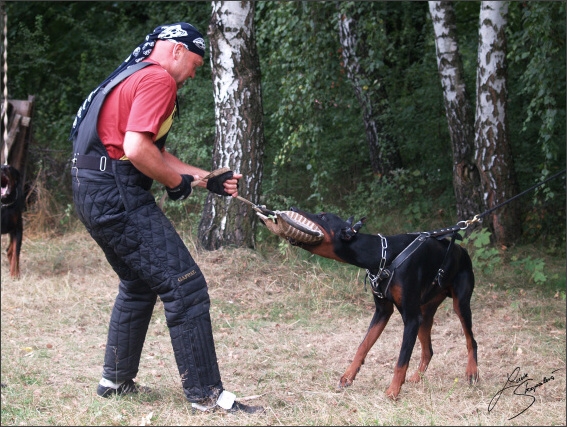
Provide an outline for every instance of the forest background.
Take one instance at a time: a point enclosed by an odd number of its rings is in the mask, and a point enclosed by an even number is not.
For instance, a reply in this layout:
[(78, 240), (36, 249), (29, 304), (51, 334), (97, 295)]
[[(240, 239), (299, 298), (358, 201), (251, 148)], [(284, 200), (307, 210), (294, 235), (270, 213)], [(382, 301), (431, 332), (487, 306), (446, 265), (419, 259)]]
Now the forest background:
[[(486, 227), (462, 242), (473, 258), (477, 285), (472, 302), (482, 381), (473, 387), (462, 382), (465, 348), (460, 325), (449, 302), (440, 307), (434, 329), (435, 358), (421, 384), (405, 384), (400, 402), (388, 402), (383, 393), (390, 381), (401, 343), (402, 318), (394, 315), (353, 386), (341, 394), (333, 389), (368, 326), (374, 303), (363, 285), (365, 271), (307, 254), (258, 226), (255, 249), (227, 247), (217, 251), (198, 250), (197, 225), (202, 217), (207, 194), (198, 190), (184, 203), (167, 201), (159, 184), (152, 188), (208, 278), (219, 361), (227, 386), (240, 397), (250, 397), (270, 410), (258, 418), (190, 413), (179, 386), (162, 305), (156, 306), (138, 381), (159, 392), (139, 399), (97, 399), (94, 390), (100, 374), (100, 361), (117, 279), (83, 226), (76, 219), (70, 191), (71, 142), (68, 138), (74, 115), (84, 99), (156, 25), (187, 20), (206, 34), (211, 20), (211, 2), (1, 2), (8, 15), (8, 90), (10, 99), (36, 98), (26, 175), (29, 194), (25, 222), (21, 278), (10, 278), (4, 255), (2, 261), (2, 424), (11, 425), (434, 425), (553, 425), (565, 423), (565, 181), (562, 176), (509, 204), (521, 214), (522, 232), (509, 248), (490, 241)], [(457, 223), (450, 134), (439, 75), (434, 34), (427, 2), (273, 2), (255, 2), (255, 34), (261, 73), (264, 144), (261, 203), (281, 211), (292, 205), (311, 211), (327, 210), (343, 216), (368, 216), (364, 231), (392, 234), (441, 228)], [(510, 2), (506, 28), (509, 137), (519, 192), (565, 168), (565, 21), (565, 2)], [(359, 37), (370, 48), (363, 57), (365, 67), (380, 76), (380, 92), (373, 81), (361, 86), (381, 107), (382, 134), (401, 154), (401, 166), (382, 176), (373, 172), (362, 109), (344, 65), (339, 34), (339, 7), (357, 13)], [(187, 161), (211, 170), (216, 137), (212, 71), (207, 65), (179, 93), (181, 115), (168, 139), (168, 148)], [(453, 2), (464, 76), (469, 92), (474, 93), (477, 70), (480, 2)], [(537, 402), (519, 417), (509, 419), (525, 408), (509, 389), (493, 412), (489, 404), (516, 365), (536, 380), (554, 374), (556, 379), (537, 389)], [(419, 362), (419, 342), (414, 350), (412, 367)]]
[[(255, 34), (260, 62), (265, 140), (261, 202), (272, 209), (286, 209), (293, 204), (309, 211), (327, 210), (345, 216), (366, 215), (371, 226), (384, 232), (406, 232), (452, 225), (459, 219), (456, 215), (450, 138), (436, 59), (435, 40), (427, 2), (259, 2), (255, 4)], [(73, 117), (86, 95), (123, 60), (154, 26), (186, 19), (206, 34), (211, 18), (211, 2), (5, 2), (8, 18), (8, 92), (11, 99), (25, 99), (34, 94), (33, 141), (30, 147), (26, 175), (30, 189), (29, 208), (41, 211), (36, 225), (52, 231), (75, 225), (70, 188), (71, 143), (68, 138)], [(565, 2), (510, 2), (506, 29), (509, 139), (519, 191), (565, 167)], [(373, 172), (360, 105), (343, 66), (339, 36), (337, 4), (355, 6), (360, 36), (370, 48), (365, 59), (365, 69), (379, 70), (380, 95), (382, 132), (400, 154), (400, 165), (385, 177)], [(205, 66), (179, 93), (181, 117), (168, 141), (169, 147), (184, 160), (206, 169), (210, 168), (215, 135), (214, 102), (210, 67)], [(562, 178), (549, 183), (543, 191), (533, 191), (512, 205), (521, 212), (522, 233), (516, 240), (520, 243), (540, 244), (549, 252), (565, 251), (565, 186)], [(464, 76), (469, 92), (475, 87), (480, 2), (454, 2), (454, 7)], [(205, 195), (203, 191), (184, 204), (165, 202), (164, 207), (172, 218), (199, 220)], [(257, 231), (259, 241), (271, 238), (261, 226)], [(165, 194), (162, 186), (153, 186), (157, 198)]]

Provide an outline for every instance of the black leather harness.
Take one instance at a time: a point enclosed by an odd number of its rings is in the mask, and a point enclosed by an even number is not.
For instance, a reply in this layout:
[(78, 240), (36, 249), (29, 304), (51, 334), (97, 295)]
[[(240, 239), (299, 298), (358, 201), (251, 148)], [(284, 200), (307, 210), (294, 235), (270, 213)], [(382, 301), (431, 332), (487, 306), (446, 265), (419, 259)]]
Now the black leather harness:
[(381, 257), (380, 266), (376, 274), (372, 273), (369, 269), (366, 270), (365, 283), (366, 290), (366, 280), (369, 280), (373, 294), (380, 298), (384, 298), (387, 292), (396, 270), (409, 257), (429, 238), (434, 237), (440, 240), (451, 235), (451, 240), (448, 246), (443, 260), (436, 276), (433, 281), (433, 284), (437, 283), (440, 286), (445, 273), (444, 268), (445, 262), (455, 240), (463, 240), (458, 232), (462, 229), (466, 228), (466, 222), (464, 228), (460, 223), (452, 227), (426, 232), (420, 232), (414, 240), (401, 252), (396, 257), (390, 264), (386, 266), (387, 246), (387, 239), (380, 234), (381, 242)]

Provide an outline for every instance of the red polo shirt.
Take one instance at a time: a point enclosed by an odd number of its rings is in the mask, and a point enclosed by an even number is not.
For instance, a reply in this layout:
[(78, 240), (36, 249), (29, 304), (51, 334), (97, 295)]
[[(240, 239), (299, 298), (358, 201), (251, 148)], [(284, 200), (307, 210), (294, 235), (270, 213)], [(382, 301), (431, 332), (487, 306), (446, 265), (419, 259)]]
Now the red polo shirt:
[(136, 72), (114, 88), (106, 98), (100, 111), (97, 126), (97, 131), (111, 158), (120, 160), (124, 155), (123, 144), (126, 131), (147, 132), (152, 134), (154, 141), (168, 131), (171, 126), (172, 118), (174, 112), (177, 89), (176, 82), (159, 64), (146, 67)]

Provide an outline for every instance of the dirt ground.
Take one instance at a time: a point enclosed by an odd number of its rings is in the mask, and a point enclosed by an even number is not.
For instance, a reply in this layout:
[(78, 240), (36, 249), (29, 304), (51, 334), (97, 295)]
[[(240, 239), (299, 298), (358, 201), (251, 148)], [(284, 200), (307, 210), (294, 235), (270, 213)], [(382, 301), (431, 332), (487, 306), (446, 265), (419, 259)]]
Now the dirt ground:
[[(227, 249), (211, 252), (199, 251), (185, 235), (192, 254), (208, 279), (217, 354), (225, 388), (247, 402), (266, 406), (265, 415), (256, 416), (192, 413), (182, 393), (160, 301), (156, 307), (143, 352), (138, 381), (156, 390), (151, 396), (122, 399), (99, 399), (94, 392), (100, 376), (109, 315), (117, 288), (117, 278), (90, 237), (81, 231), (63, 236), (25, 238), (22, 254), (22, 277), (11, 279), (5, 254), (8, 238), (2, 235), (1, 291), (2, 425), (444, 425), (566, 425), (565, 300), (532, 287), (507, 282), (506, 275), (493, 281), (477, 271), (477, 284), (472, 302), (473, 328), (478, 345), (480, 381), (472, 386), (465, 382), (466, 348), (461, 326), (448, 300), (439, 308), (433, 329), (433, 360), (420, 384), (406, 382), (397, 401), (391, 401), (384, 394), (391, 380), (401, 344), (403, 323), (396, 311), (376, 345), (372, 348), (352, 387), (339, 392), (336, 388), (340, 377), (351, 361), (373, 315), (373, 302), (370, 292), (364, 292), (364, 271), (328, 262), (318, 263), (295, 248), (280, 247), (280, 251)], [(416, 343), (408, 375), (417, 368), (421, 348)]]

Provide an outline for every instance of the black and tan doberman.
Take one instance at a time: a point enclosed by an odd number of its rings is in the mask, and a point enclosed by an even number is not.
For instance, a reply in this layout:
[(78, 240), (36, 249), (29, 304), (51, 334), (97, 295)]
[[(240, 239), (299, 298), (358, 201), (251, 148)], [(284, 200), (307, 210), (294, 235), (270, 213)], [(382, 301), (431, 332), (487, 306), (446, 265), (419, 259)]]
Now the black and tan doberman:
[(9, 234), (10, 238), (10, 242), (6, 252), (10, 267), (10, 275), (17, 278), (20, 274), (19, 262), (23, 236), (23, 222), (22, 213), (24, 206), (24, 201), (25, 197), (19, 171), (15, 168), (9, 165), (1, 165), (1, 234)]
[(353, 217), (345, 221), (336, 215), (329, 213), (310, 214), (291, 207), (291, 211), (308, 219), (318, 226), (323, 234), (323, 239), (314, 243), (308, 244), (288, 239), (291, 243), (317, 255), (357, 266), (367, 270), (367, 277), (370, 281), (376, 309), (367, 332), (351, 364), (340, 378), (339, 387), (351, 386), (369, 351), (380, 336), (396, 307), (402, 317), (404, 325), (402, 345), (392, 381), (386, 392), (387, 396), (396, 399), (405, 380), (409, 362), (417, 337), (421, 344), (421, 359), (417, 371), (408, 379), (412, 382), (419, 382), (430, 362), (433, 354), (431, 335), (434, 316), (439, 305), (448, 297), (452, 297), (454, 310), (459, 318), (465, 335), (468, 354), (465, 377), (471, 383), (478, 381), (477, 344), (472, 333), (472, 319), (470, 302), (474, 286), (474, 275), (471, 260), (466, 250), (451, 239), (441, 235), (433, 236), (427, 233), (415, 233), (386, 236), (360, 233), (364, 218), (353, 224)]

